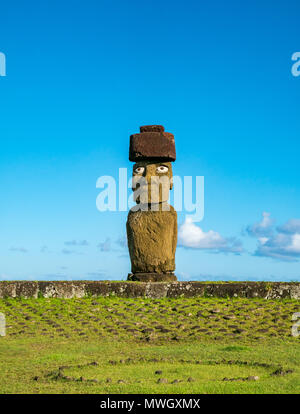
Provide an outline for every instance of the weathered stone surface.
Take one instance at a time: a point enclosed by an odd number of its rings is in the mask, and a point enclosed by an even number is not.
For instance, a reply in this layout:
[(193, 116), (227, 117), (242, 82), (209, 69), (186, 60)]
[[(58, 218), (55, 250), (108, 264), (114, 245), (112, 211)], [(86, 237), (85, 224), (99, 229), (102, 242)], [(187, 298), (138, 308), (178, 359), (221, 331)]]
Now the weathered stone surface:
[(38, 284), (38, 289), (40, 294), (44, 297), (58, 297), (63, 298), (82, 297), (86, 295), (85, 286), (80, 284), (66, 281), (56, 282), (51, 282), (39, 281)]
[(146, 132), (158, 132), (163, 133), (165, 130), (163, 126), (161, 125), (145, 125), (140, 127), (140, 131), (141, 133)]
[(158, 158), (171, 161), (175, 161), (176, 159), (175, 143), (173, 134), (165, 132), (163, 126), (155, 125), (149, 125), (140, 127), (140, 134), (134, 134), (130, 136), (130, 140), (129, 161), (136, 161), (147, 160), (151, 159)]
[(12, 282), (8, 281), (4, 281), (0, 282), (0, 297), (25, 297), (23, 298), (33, 297), (37, 298), (38, 294), (38, 289), (37, 282), (29, 281), (24, 282), (22, 281), (16, 281)]
[(126, 281), (122, 282), (98, 281), (51, 281), (47, 282), (41, 281), (0, 281), (0, 298), (11, 297), (32, 297), (37, 298), (38, 296), (64, 298), (68, 298), (90, 296), (104, 296), (115, 295), (121, 297), (146, 297), (150, 298), (173, 297), (205, 297), (209, 296), (214, 297), (242, 297), (253, 298), (276, 299), (292, 298), (300, 300), (300, 282), (266, 282), (222, 282), (218, 283), (202, 282), (134, 282)]
[(172, 273), (175, 269), (175, 255), (177, 240), (177, 213), (171, 205), (169, 211), (130, 211), (128, 216), (127, 225), (127, 236), (132, 268), (131, 269), (132, 273)]
[[(136, 163), (133, 167), (133, 173), (132, 188), (134, 192), (134, 200), (138, 204), (146, 205), (146, 209), (148, 210), (148, 204), (155, 204), (164, 203), (168, 206), (167, 202), (169, 198), (169, 191), (173, 188), (172, 173), (172, 166), (170, 162), (141, 161)], [(168, 171), (163, 172), (159, 172), (161, 168)], [(161, 209), (157, 204), (156, 208)], [(151, 208), (154, 209), (155, 205)]]
[(166, 282), (177, 281), (177, 277), (174, 274), (170, 273), (137, 273), (133, 274), (129, 274), (127, 280), (130, 281), (151, 282)]

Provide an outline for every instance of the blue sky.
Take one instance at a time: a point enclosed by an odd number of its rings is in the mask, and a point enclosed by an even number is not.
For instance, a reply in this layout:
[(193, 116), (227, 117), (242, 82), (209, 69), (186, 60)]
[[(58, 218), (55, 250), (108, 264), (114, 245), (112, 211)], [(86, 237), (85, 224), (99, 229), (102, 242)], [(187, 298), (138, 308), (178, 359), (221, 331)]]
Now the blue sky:
[(200, 223), (185, 222), (185, 212), (179, 213), (178, 220), (180, 238), (176, 256), (178, 278), (182, 280), (300, 280), (300, 230), (299, 109), (300, 77), (291, 76), (292, 54), (300, 51), (299, 1), (216, 1), (212, 3), (199, 1), (135, 1), (12, 1), (1, 4), (0, 27), (0, 51), (6, 55), (7, 77), (0, 77), (0, 180), (1, 192), (0, 215), (0, 279), (126, 279), (131, 264), (124, 244), (126, 212), (100, 212), (96, 209), (97, 177), (104, 175), (118, 176), (118, 168), (132, 168), (128, 158), (129, 135), (138, 132), (140, 125), (161, 124), (175, 135), (177, 159), (173, 166), (174, 175), (205, 176), (205, 217)]

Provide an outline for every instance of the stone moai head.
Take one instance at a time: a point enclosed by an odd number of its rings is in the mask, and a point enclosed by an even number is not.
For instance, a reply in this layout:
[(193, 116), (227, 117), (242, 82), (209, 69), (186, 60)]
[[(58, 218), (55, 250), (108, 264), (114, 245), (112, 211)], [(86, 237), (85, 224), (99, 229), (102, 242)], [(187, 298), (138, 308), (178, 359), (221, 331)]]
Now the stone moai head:
[(128, 276), (129, 280), (156, 281), (168, 281), (177, 280), (174, 274), (175, 266), (175, 254), (177, 239), (177, 214), (173, 207), (168, 204), (169, 192), (173, 185), (172, 178), (173, 178), (171, 162), (175, 161), (176, 157), (174, 136), (164, 131), (164, 127), (159, 125), (140, 126), (140, 133), (131, 135), (130, 142), (129, 160), (134, 162), (132, 187), (137, 205), (129, 211), (127, 223), (127, 238), (133, 273)]
[(172, 178), (173, 178), (171, 162), (140, 161), (133, 166), (133, 185), (132, 189), (134, 192), (134, 200), (139, 204), (148, 204), (148, 205), (167, 202), (169, 197), (169, 191), (173, 186)]
[(173, 178), (171, 161), (175, 161), (176, 157), (174, 136), (170, 133), (165, 132), (163, 126), (158, 125), (140, 126), (140, 134), (131, 135), (130, 140), (129, 160), (136, 162), (133, 168), (133, 182), (134, 200), (139, 204), (148, 204), (167, 203), (169, 196), (169, 190), (173, 188), (172, 176)]

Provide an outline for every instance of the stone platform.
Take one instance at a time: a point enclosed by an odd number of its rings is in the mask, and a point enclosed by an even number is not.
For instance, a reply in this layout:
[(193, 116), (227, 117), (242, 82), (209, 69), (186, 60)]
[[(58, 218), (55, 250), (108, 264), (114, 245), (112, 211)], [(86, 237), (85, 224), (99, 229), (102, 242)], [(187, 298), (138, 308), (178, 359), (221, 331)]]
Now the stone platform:
[(51, 298), (80, 298), (86, 296), (108, 296), (112, 295), (122, 297), (145, 297), (149, 298), (176, 297), (238, 297), (253, 298), (276, 299), (291, 298), (300, 300), (300, 282), (195, 282), (158, 282), (104, 281), (78, 281), (0, 281), (0, 298), (13, 297), (36, 298), (40, 297)]
[(127, 280), (129, 281), (150, 282), (173, 282), (177, 281), (177, 277), (172, 273), (137, 273), (133, 274), (131, 272), (128, 276)]

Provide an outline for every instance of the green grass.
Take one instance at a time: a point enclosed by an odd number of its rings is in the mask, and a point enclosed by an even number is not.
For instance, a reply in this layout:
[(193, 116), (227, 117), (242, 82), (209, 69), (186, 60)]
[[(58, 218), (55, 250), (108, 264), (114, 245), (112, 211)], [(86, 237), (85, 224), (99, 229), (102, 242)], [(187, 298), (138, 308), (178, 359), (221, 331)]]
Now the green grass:
[[(63, 299), (15, 299), (9, 298), (0, 300), (0, 311), (6, 315), (7, 325), (7, 335), (0, 338), (0, 393), (300, 393), (300, 356), (299, 345), (300, 337), (296, 338), (291, 336), (292, 314), (300, 311), (299, 301), (285, 300), (195, 298), (159, 299), (131, 299), (110, 297), (105, 298)], [(248, 380), (248, 376), (259, 376), (258, 381)], [(158, 382), (159, 378), (167, 383)]]

